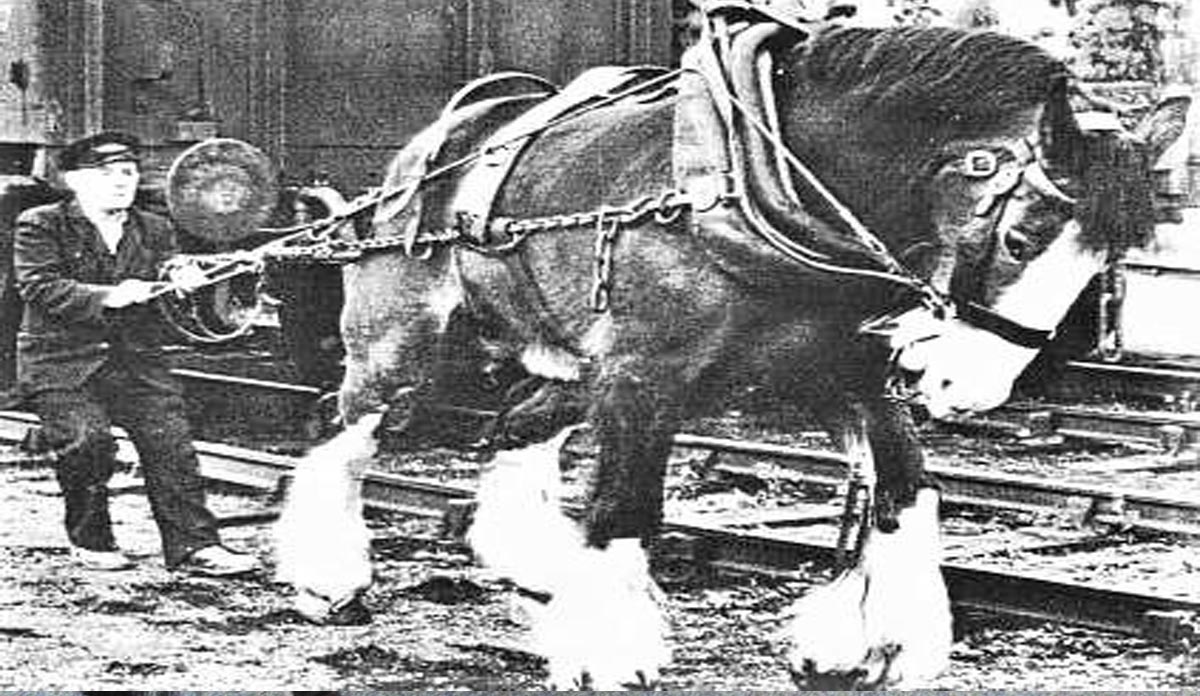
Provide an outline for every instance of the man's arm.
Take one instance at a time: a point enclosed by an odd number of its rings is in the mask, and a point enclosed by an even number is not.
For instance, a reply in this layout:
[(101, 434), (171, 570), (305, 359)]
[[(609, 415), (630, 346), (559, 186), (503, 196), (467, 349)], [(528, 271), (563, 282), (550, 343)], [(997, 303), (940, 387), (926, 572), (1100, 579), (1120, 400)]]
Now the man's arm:
[(23, 300), (30, 305), (41, 309), (51, 316), (70, 323), (85, 321), (101, 321), (104, 317), (104, 309), (118, 308), (149, 300), (152, 296), (154, 284), (143, 280), (126, 280), (117, 285), (87, 283), (71, 277), (67, 272), (63, 251), (53, 232), (54, 221), (41, 212), (32, 212), (18, 217), (14, 239), (14, 272), (18, 289)]
[(108, 286), (84, 283), (67, 275), (63, 250), (55, 238), (52, 228), (54, 221), (46, 215), (31, 211), (21, 215), (17, 221), (14, 239), (14, 269), (17, 286), (23, 300), (30, 305), (41, 309), (52, 316), (68, 322), (99, 320), (103, 317), (104, 298), (112, 288)]

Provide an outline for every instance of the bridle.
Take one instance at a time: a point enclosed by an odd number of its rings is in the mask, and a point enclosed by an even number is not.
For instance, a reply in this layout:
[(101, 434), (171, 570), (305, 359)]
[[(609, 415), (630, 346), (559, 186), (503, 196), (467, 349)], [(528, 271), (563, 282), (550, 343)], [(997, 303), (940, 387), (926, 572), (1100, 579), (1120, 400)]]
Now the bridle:
[[(999, 155), (993, 150), (978, 150), (968, 153), (963, 161), (965, 176), (984, 176), (989, 170), (996, 179), (990, 186), (991, 190), (979, 201), (974, 212), (976, 217), (989, 218), (987, 235), (993, 258), (1004, 243), (1001, 223), (1009, 206), (1023, 188), (1071, 206), (1077, 205), (1077, 200), (1065, 192), (1047, 174), (1040, 145), (1023, 138), (1019, 145), (997, 148)], [(1028, 349), (1040, 350), (1046, 347), (1054, 337), (1054, 330), (1033, 328), (1022, 324), (968, 298), (951, 295), (957, 318), (974, 327), (988, 332), (1009, 343)], [(1017, 163), (1006, 170), (1000, 168), (1009, 160)]]
[[(745, 224), (759, 237), (784, 256), (799, 263), (829, 274), (872, 278), (899, 285), (915, 293), (919, 303), (940, 319), (954, 318), (1022, 348), (1041, 350), (1053, 339), (1054, 331), (1029, 327), (973, 300), (941, 291), (900, 262), (866, 226), (814, 174), (784, 141), (778, 123), (765, 123), (756, 119), (735, 88), (730, 69), (730, 31), (726, 13), (734, 17), (758, 14), (779, 25), (778, 30), (803, 28), (803, 22), (785, 22), (763, 11), (764, 5), (734, 0), (712, 0), (704, 4), (707, 19), (700, 42), (712, 45), (716, 66), (703, 71), (715, 99), (727, 104), (724, 110), (739, 117), (745, 126), (741, 131), (746, 137), (759, 138), (773, 154), (784, 179), (803, 181), (807, 192), (821, 200), (878, 264), (880, 269), (868, 269), (815, 260), (812, 253), (757, 213), (745, 194), (734, 197), (742, 210)], [(973, 213), (978, 218), (991, 218), (988, 227), (991, 243), (998, 248), (1005, 213), (1018, 194), (1026, 189), (1073, 206), (1078, 202), (1050, 179), (1040, 145), (1025, 138), (1015, 145), (970, 151), (963, 164), (972, 169), (964, 173), (981, 177), (989, 166), (996, 177)], [(863, 333), (880, 333), (876, 329), (912, 306), (864, 322), (860, 329)], [(730, 132), (735, 131), (735, 121), (728, 118)]]

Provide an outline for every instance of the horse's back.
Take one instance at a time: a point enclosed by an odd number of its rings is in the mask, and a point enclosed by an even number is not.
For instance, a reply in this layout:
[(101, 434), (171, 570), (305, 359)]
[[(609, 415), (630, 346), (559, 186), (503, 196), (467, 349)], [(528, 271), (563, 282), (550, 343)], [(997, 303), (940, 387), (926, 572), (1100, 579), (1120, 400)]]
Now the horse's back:
[(649, 102), (621, 102), (574, 117), (547, 130), (531, 143), (517, 163), (496, 204), (498, 214), (515, 217), (551, 215), (595, 210), (601, 206), (620, 206), (640, 197), (672, 187), (671, 152), (674, 100), (668, 96)]

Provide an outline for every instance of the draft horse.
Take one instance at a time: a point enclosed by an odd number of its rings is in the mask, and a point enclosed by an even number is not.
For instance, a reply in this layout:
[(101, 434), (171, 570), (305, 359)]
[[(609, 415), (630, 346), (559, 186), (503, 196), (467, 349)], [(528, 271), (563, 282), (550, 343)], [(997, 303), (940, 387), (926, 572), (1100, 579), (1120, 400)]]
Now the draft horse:
[[(1146, 240), (1152, 218), (1149, 165), (1180, 130), (1163, 122), (1145, 128), (1146, 137), (1080, 131), (1068, 104), (1071, 76), (1062, 64), (1031, 43), (995, 34), (939, 29), (864, 29), (745, 16), (743, 10), (711, 12), (705, 35), (679, 75), (649, 79), (654, 86), (565, 111), (523, 137), (482, 223), (454, 207), (479, 191), (481, 178), (438, 167), (479, 151), (499, 159), (512, 140), (496, 141), (515, 112), (537, 109), (521, 99), (484, 98), (440, 120), (398, 156), (384, 186), (402, 192), (376, 210), (374, 237), (404, 239), (345, 268), (342, 327), (347, 353), (339, 406), (348, 429), (304, 462), (280, 527), (280, 575), (298, 585), (298, 606), (311, 617), (324, 618), (371, 582), (354, 479), (384, 433), (396, 446), (419, 446), (422, 426), (437, 420), (435, 403), (464, 376), (478, 372), (480, 354), (516, 363), (540, 381), (506, 411), (501, 430), (524, 442), (497, 454), (481, 484), (471, 541), (482, 560), (545, 600), (536, 607), (535, 641), (548, 658), (552, 686), (608, 688), (652, 682), (670, 656), (645, 552), (662, 520), (664, 473), (673, 435), (684, 418), (717, 406), (734, 386), (759, 385), (811, 411), (863, 466), (873, 524), (856, 566), (799, 601), (787, 661), (799, 684), (836, 674), (853, 687), (912, 687), (935, 676), (948, 660), (951, 618), (940, 572), (936, 483), (925, 474), (914, 423), (914, 404), (935, 414), (990, 409), (1007, 399), (1013, 381), (1046, 341), (1078, 293), (1111, 254)], [(599, 453), (580, 522), (566, 520), (557, 505), (558, 447), (580, 423), (591, 427)]]

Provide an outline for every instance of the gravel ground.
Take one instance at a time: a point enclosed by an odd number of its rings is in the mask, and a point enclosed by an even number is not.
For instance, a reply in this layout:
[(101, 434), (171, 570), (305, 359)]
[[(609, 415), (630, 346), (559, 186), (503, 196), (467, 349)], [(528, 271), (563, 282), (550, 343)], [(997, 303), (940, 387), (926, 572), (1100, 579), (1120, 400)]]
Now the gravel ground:
[[(429, 521), (374, 516), (376, 583), (366, 598), (375, 620), (363, 626), (321, 627), (308, 624), (289, 611), (289, 588), (272, 582), (269, 528), (263, 525), (225, 528), (227, 542), (259, 554), (269, 566), (262, 576), (224, 582), (174, 576), (163, 568), (144, 495), (135, 492), (114, 498), (118, 540), (140, 563), (133, 572), (110, 574), (82, 571), (70, 562), (60, 524), (61, 504), (48, 471), (0, 468), (0, 690), (140, 689), (151, 690), (524, 690), (537, 689), (544, 674), (542, 660), (524, 651), (525, 633), (509, 587), (473, 564), (465, 549), (439, 538)], [(1169, 690), (1200, 688), (1199, 649), (1184, 642), (1169, 646), (1078, 628), (959, 615), (951, 667), (930, 687), (951, 690)], [(811, 565), (787, 581), (726, 577), (667, 589), (674, 655), (660, 686), (672, 690), (787, 690), (793, 687), (781, 660), (783, 610), (815, 584), (828, 580), (829, 570)], [(1194, 598), (1200, 585), (1194, 542), (1141, 538), (1137, 555), (1118, 544), (1098, 544), (1083, 553), (1058, 554), (1026, 549), (1093, 537), (1077, 515), (980, 514), (966, 511), (943, 524), (948, 554), (983, 564), (1029, 568), (1051, 576), (1104, 583), (1129, 582), (1138, 589)], [(1020, 441), (983, 439), (941, 429), (927, 429), (925, 436), (933, 461), (1092, 483), (1143, 481), (1151, 488), (1200, 493), (1200, 477), (1105, 473), (1097, 464), (1139, 453), (1118, 448), (1069, 449)], [(799, 486), (770, 477), (771, 462), (753, 463), (769, 477), (763, 486), (738, 485), (711, 475), (711, 460), (696, 452), (679, 451), (672, 459), (671, 510), (720, 514), (836, 499), (834, 490)], [(822, 435), (795, 428), (784, 414), (758, 420), (737, 413), (692, 424), (690, 431), (811, 446), (828, 443)], [(395, 471), (466, 481), (475, 475), (479, 463), (443, 451), (380, 462)], [(212, 507), (224, 513), (261, 509), (267, 501), (224, 492), (211, 495)]]
[[(0, 689), (158, 689), (535, 690), (544, 673), (541, 661), (523, 650), (523, 628), (511, 605), (511, 589), (474, 565), (461, 547), (438, 539), (429, 521), (374, 517), (377, 583), (367, 599), (376, 617), (370, 625), (331, 628), (306, 625), (288, 610), (288, 588), (270, 582), (269, 575), (225, 582), (172, 576), (162, 566), (144, 497), (136, 492), (117, 496), (114, 509), (119, 540), (140, 562), (137, 571), (111, 574), (81, 571), (70, 562), (59, 526), (60, 504), (47, 471), (0, 471)], [(1185, 645), (1167, 649), (1135, 639), (1051, 625), (1007, 625), (977, 617), (961, 617), (951, 668), (932, 687), (948, 689), (1177, 689), (1200, 686), (1200, 673)], [(750, 578), (718, 578), (701, 585), (669, 588), (668, 612), (674, 629), (675, 659), (663, 676), (664, 689), (788, 690), (792, 686), (780, 659), (781, 611), (829, 572), (815, 566), (792, 581), (767, 583)], [(264, 525), (225, 529), (226, 540), (270, 559), (269, 534)], [(258, 508), (265, 502), (218, 492), (212, 496), (213, 507), (224, 514)], [(991, 522), (974, 524), (1012, 530), (1013, 523)], [(726, 502), (752, 495), (729, 492)]]

